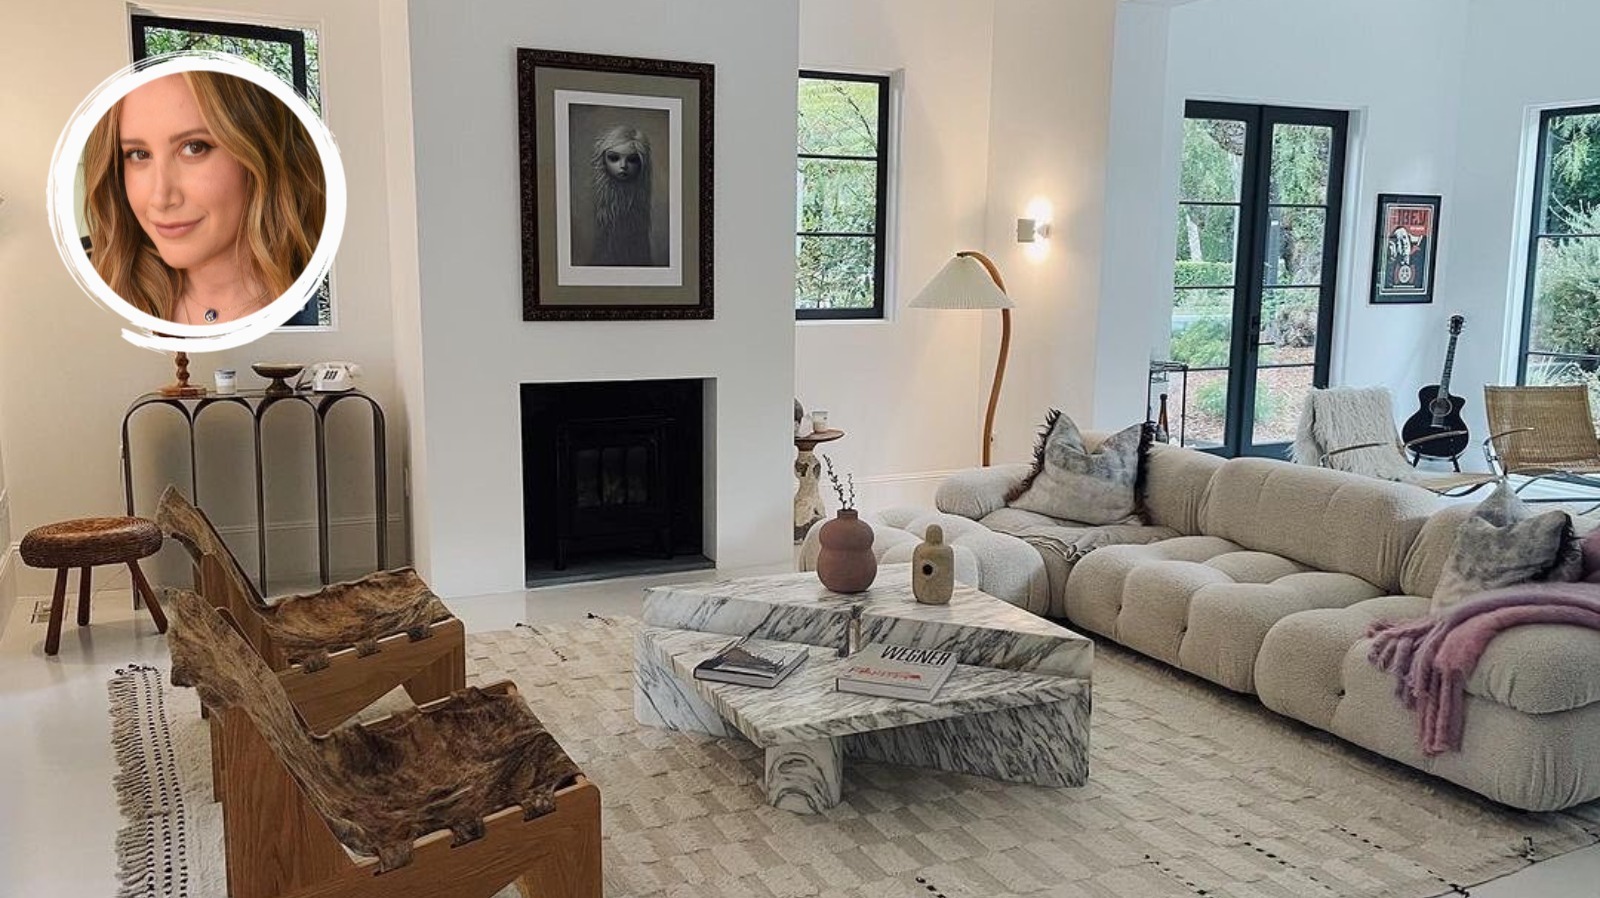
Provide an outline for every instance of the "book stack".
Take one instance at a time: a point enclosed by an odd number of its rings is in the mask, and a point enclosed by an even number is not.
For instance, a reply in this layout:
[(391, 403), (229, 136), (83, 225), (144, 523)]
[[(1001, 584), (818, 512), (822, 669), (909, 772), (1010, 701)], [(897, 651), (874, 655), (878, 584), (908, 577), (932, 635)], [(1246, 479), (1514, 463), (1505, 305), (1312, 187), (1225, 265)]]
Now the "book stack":
[(952, 651), (915, 649), (874, 642), (850, 658), (836, 679), (837, 691), (922, 701), (932, 701), (956, 667), (956, 657)]
[(693, 674), (696, 679), (767, 688), (773, 688), (801, 665), (809, 653), (805, 647), (744, 637), (732, 642), (719, 653), (696, 666)]

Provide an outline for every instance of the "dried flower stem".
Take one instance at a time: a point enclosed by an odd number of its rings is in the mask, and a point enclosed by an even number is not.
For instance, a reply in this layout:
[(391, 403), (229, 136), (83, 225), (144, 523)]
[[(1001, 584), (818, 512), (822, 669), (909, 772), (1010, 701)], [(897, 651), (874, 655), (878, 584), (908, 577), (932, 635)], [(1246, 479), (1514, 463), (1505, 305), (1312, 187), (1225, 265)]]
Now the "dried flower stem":
[(823, 454), (824, 467), (831, 485), (839, 500), (841, 509), (854, 509), (856, 495), (853, 480), (853, 474), (846, 474), (843, 483), (839, 478), (830, 456)]

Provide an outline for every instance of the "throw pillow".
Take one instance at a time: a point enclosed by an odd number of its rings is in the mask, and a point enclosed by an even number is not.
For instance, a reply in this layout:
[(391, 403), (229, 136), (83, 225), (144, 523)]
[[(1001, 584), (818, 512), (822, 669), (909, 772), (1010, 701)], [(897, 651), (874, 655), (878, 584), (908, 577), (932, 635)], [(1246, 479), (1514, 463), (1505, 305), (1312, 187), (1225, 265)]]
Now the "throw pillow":
[(1463, 522), (1434, 593), (1431, 611), (1436, 612), (1478, 592), (1534, 581), (1571, 580), (1581, 573), (1582, 554), (1573, 535), (1571, 517), (1559, 509), (1536, 515), (1504, 482)]
[(1047, 417), (1035, 451), (1033, 471), (1006, 496), (1009, 506), (1061, 519), (1096, 525), (1121, 523), (1137, 517), (1140, 511), (1139, 493), (1150, 434), (1146, 425), (1133, 425), (1110, 436), (1094, 452), (1089, 452), (1075, 422), (1055, 408)]

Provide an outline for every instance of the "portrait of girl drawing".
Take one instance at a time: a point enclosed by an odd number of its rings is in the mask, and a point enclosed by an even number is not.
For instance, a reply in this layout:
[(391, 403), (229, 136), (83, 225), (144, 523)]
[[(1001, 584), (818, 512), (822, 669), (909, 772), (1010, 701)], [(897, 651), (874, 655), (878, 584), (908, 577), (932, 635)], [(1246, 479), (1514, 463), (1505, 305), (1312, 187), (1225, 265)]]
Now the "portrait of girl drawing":
[(322, 232), (328, 194), (322, 163), (310, 134), (291, 109), (268, 90), (242, 78), (215, 71), (185, 71), (155, 79), (129, 92), (94, 126), (84, 150), (84, 217), (90, 261), (110, 288), (137, 309), (171, 322), (196, 325), (233, 321), (260, 310), (286, 292), (309, 264)]

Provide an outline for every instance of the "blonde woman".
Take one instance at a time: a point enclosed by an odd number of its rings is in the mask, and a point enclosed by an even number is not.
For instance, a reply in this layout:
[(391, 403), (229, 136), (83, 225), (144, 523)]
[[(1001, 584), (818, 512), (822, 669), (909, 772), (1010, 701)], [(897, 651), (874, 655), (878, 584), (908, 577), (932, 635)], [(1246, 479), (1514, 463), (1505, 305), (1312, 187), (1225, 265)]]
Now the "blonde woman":
[(93, 265), (112, 290), (135, 307), (164, 320), (195, 325), (229, 322), (258, 311), (286, 292), (308, 264), (322, 232), (327, 189), (320, 160), (310, 135), (292, 111), (269, 91), (242, 78), (210, 71), (189, 71), (159, 78), (128, 93), (95, 127), (85, 148), (86, 216)]

